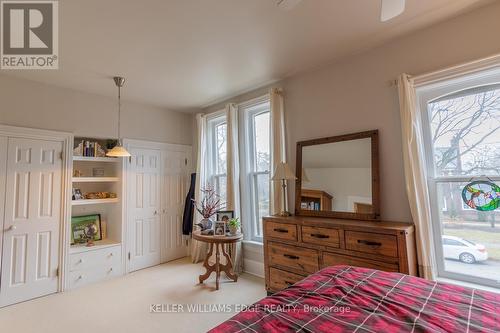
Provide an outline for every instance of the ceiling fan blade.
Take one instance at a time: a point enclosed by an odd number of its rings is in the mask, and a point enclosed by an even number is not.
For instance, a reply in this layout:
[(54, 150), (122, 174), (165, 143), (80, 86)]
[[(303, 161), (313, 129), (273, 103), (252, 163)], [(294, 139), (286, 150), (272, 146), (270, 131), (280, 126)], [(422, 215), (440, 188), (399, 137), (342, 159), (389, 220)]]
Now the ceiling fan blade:
[(381, 21), (384, 22), (389, 20), (401, 14), (402, 14), (405, 9), (405, 0), (381, 0), (382, 2), (381, 17)]
[(285, 10), (290, 10), (297, 6), (302, 0), (278, 0), (277, 2), (277, 6), (282, 9)]

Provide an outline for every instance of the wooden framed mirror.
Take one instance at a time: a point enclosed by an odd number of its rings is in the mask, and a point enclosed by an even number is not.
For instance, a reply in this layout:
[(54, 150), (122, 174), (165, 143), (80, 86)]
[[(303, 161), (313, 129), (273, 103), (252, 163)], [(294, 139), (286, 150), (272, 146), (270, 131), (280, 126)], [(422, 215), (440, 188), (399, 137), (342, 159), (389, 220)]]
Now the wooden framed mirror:
[(297, 143), (296, 160), (296, 176), (295, 215), (370, 220), (376, 220), (380, 218), (378, 137), (378, 130), (350, 134), (303, 141)]

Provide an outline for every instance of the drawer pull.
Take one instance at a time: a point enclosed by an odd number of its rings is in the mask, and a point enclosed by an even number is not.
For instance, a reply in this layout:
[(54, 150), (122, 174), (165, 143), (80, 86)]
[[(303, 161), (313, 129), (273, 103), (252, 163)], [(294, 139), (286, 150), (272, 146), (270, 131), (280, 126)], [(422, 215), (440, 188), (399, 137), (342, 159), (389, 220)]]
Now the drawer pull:
[(310, 234), (310, 236), (315, 238), (324, 239), (330, 238), (330, 236), (329, 235), (319, 234)]
[(295, 260), (297, 260), (301, 258), (298, 256), (287, 254), (283, 254), (284, 257)]
[(285, 279), (284, 283), (288, 286), (290, 286), (294, 284), (293, 282), (287, 281)]
[(81, 275), (77, 277), (77, 280), (80, 280), (84, 277)]
[(281, 233), (286, 233), (290, 232), (286, 229), (280, 228), (277, 228), (273, 229), (273, 231)]
[(356, 241), (360, 244), (371, 246), (377, 247), (382, 246), (382, 243), (378, 242), (371, 241), (365, 240), (358, 240)]
[(83, 263), (83, 259), (79, 259), (77, 263), (78, 264), (82, 264)]

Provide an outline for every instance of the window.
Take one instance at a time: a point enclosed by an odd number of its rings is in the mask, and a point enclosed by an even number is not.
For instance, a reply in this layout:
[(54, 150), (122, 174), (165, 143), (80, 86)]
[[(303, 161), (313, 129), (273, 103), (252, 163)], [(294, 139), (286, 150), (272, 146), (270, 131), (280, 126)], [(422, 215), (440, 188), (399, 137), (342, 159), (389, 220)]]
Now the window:
[(462, 191), (465, 185), (474, 180), (489, 180), (497, 184), (500, 179), (500, 83), (500, 72), (492, 71), (452, 80), (442, 83), (417, 89), (420, 106), (425, 108), (423, 123), (429, 189), (431, 200), (432, 217), (438, 276), (496, 287), (500, 287), (500, 211), (478, 211), (470, 208), (462, 201)]
[(248, 221), (245, 226), (250, 232), (250, 239), (256, 241), (262, 241), (263, 234), (262, 227), (262, 217), (270, 214), (270, 164), (271, 160), (270, 141), (270, 106), (268, 100), (261, 100), (251, 104), (243, 105), (240, 109), (240, 128), (244, 128), (243, 135), (240, 139), (242, 143), (241, 147), (245, 147), (245, 151), (240, 151), (240, 155), (242, 176), (242, 202), (246, 202), (251, 203), (248, 205), (242, 205), (244, 217), (244, 221)]
[(227, 126), (225, 116), (218, 116), (208, 120), (208, 127), (207, 131), (208, 137), (208, 149), (209, 173), (208, 177), (210, 183), (214, 186), (216, 191), (220, 196), (222, 202), (227, 202), (227, 197), (226, 193), (227, 189), (226, 185), (227, 177)]

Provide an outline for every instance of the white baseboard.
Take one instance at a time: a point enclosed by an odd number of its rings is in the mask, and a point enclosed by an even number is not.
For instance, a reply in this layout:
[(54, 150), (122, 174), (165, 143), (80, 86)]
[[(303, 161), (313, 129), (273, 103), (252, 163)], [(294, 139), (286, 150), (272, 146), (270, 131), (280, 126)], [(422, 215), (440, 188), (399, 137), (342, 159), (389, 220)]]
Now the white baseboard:
[(263, 278), (265, 277), (264, 266), (265, 265), (261, 262), (255, 261), (254, 260), (244, 259), (243, 262), (244, 272)]

